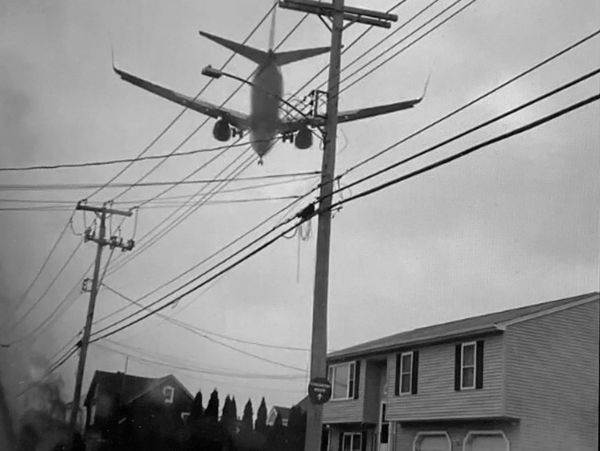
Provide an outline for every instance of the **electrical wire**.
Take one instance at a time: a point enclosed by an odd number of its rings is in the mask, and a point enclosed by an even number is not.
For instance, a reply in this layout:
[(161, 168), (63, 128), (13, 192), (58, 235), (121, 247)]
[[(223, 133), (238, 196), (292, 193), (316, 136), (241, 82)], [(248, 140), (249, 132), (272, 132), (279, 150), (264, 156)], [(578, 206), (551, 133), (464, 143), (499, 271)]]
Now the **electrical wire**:
[[(520, 111), (581, 83), (600, 73), (600, 67), (558, 87), (547, 92), (535, 98), (490, 119), (482, 122), (464, 131), (425, 149), (374, 172), (367, 175), (342, 187), (332, 190), (331, 196), (345, 190), (371, 179), (433, 151), (485, 127), (501, 120)], [(401, 140), (389, 147), (395, 147), (405, 140)]]
[[(191, 361), (187, 362), (182, 359), (169, 355), (157, 353), (156, 351), (150, 352), (141, 348), (121, 343), (108, 339), (108, 345), (96, 343), (94, 345), (108, 350), (135, 358), (140, 358), (147, 362), (165, 366), (174, 365), (171, 367), (188, 371), (227, 377), (255, 379), (288, 380), (293, 380), (302, 379), (306, 376), (295, 374), (275, 374), (255, 373), (231, 370), (219, 369), (213, 369), (195, 366)], [(116, 346), (124, 349), (124, 351), (110, 346)]]
[[(162, 138), (182, 116), (186, 113), (189, 108), (185, 106), (168, 124), (137, 156), (136, 158), (140, 158)], [(136, 162), (130, 162), (106, 183), (97, 189), (87, 197), (90, 198), (97, 194), (113, 182)], [(258, 29), (266, 19), (276, 5), (275, 3), (267, 12), (259, 22), (251, 31), (241, 44), (245, 44)], [(192, 102), (196, 101), (212, 83), (214, 79), (209, 79), (206, 83), (193, 98)], [(199, 130), (201, 126), (196, 128), (193, 132), (172, 151), (169, 156), (173, 154)], [(234, 51), (220, 68), (220, 70), (224, 70), (227, 65), (235, 58), (236, 54)], [(140, 181), (156, 169), (161, 163), (159, 165), (154, 167), (141, 178), (137, 180)], [(119, 197), (131, 188), (128, 188), (116, 197)], [(205, 120), (202, 125), (207, 122)], [(222, 106), (226, 103), (224, 102), (221, 106)]]
[(347, 203), (370, 195), (404, 181), (447, 164), (453, 161), (464, 157), (476, 151), (496, 143), (520, 134), (542, 125), (594, 102), (600, 100), (600, 93), (575, 103), (544, 117), (480, 143), (471, 147), (416, 170), (361, 192), (348, 197), (332, 204), (332, 209), (338, 208)]
[[(429, 171), (495, 143), (532, 129), (600, 99), (600, 94), (591, 97), (535, 121), (486, 141), (446, 158), (388, 182), (354, 195), (332, 204), (329, 210), (335, 209), (346, 203), (366, 196)], [(125, 324), (94, 338), (93, 342), (106, 338), (134, 325), (159, 312), (224, 274), (268, 247), (284, 236), (300, 224), (307, 221), (315, 214), (314, 210), (309, 214), (298, 213), (299, 221), (295, 224), (262, 244), (237, 260), (211, 276), (155, 309)], [(105, 332), (107, 327), (97, 333)]]
[[(8, 329), (9, 332), (13, 330), (25, 320), (29, 315), (39, 304), (43, 300), (45, 296), (66, 268), (82, 245), (82, 241), (80, 240), (69, 256), (66, 261), (61, 267), (50, 283), (40, 296), (36, 300), (18, 319), (11, 323)], [(16, 341), (22, 341), (20, 339)]]
[[(90, 184), (64, 183), (62, 184), (0, 184), (0, 191), (38, 191), (61, 190), (86, 189), (101, 186), (100, 184)], [(227, 180), (219, 177), (211, 179), (183, 180), (146, 182), (138, 184), (132, 183), (126, 183), (112, 184), (110, 188), (131, 187), (135, 186), (140, 187), (172, 186), (187, 185), (194, 185), (198, 184), (207, 185), (219, 183)], [(268, 179), (319, 175), (319, 171), (304, 171), (303, 172), (276, 174), (257, 176), (240, 177), (236, 181), (264, 180)], [(145, 200), (140, 203), (142, 204), (150, 202), (150, 200)], [(207, 167), (204, 164), (201, 168)], [(126, 202), (131, 204), (131, 201)]]
[(594, 32), (555, 53), (505, 81), (468, 102), (441, 117), (393, 144), (374, 154), (360, 161), (344, 171), (338, 178), (344, 177), (351, 172), (381, 156), (390, 150), (417, 136), (470, 107), (500, 90), (551, 62), (563, 55), (577, 48), (600, 34), (600, 28)]
[(46, 267), (64, 236), (67, 230), (71, 225), (75, 210), (73, 212), (70, 216), (65, 225), (57, 237), (49, 252), (43, 261), (38, 271), (27, 287), (17, 303), (13, 308), (12, 311), (2, 323), (0, 328), (3, 328), (12, 318), (26, 299), (29, 293), (39, 278)]
[[(201, 333), (207, 334), (238, 343), (273, 349), (292, 351), (299, 351), (306, 352), (310, 350), (306, 348), (270, 344), (242, 339), (200, 328), (191, 324), (168, 316), (168, 315), (159, 313), (158, 316), (164, 319), (168, 322), (183, 329), (188, 330), (191, 328)], [(142, 308), (144, 310), (148, 309), (139, 302), (104, 284), (104, 287), (109, 291), (118, 296), (129, 303)]]
[(230, 144), (226, 145), (187, 151), (171, 154), (164, 154), (147, 156), (135, 158), (114, 159), (93, 161), (88, 162), (72, 163), (42, 164), (18, 167), (0, 167), (0, 172), (27, 171), (46, 170), (65, 169), (84, 168), (89, 167), (111, 165), (160, 159), (168, 157), (180, 157), (212, 152), (245, 146), (249, 144), (265, 142), (260, 140), (248, 141), (250, 142)]

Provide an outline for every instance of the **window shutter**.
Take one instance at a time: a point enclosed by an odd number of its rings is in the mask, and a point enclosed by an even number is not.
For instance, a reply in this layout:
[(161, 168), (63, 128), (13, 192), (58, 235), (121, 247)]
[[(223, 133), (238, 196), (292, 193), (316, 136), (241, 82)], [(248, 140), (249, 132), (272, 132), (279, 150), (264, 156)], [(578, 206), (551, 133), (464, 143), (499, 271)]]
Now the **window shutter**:
[(484, 340), (480, 340), (476, 342), (476, 355), (475, 388), (479, 389), (483, 388), (483, 364), (484, 356), (483, 352), (484, 348)]
[(359, 360), (355, 362), (355, 371), (354, 384), (354, 388), (353, 399), (358, 399), (359, 397), (360, 374), (360, 364), (361, 362)]
[(460, 391), (461, 381), (461, 344), (457, 344), (455, 348), (455, 381), (454, 387), (455, 391)]
[(339, 451), (342, 451), (343, 449), (344, 432), (340, 432), (339, 441)]
[(396, 357), (395, 378), (395, 383), (394, 392), (395, 396), (399, 396), (400, 390), (400, 358), (401, 354), (397, 354)]
[(412, 371), (411, 390), (411, 394), (417, 394), (418, 374), (418, 370), (419, 352), (417, 351), (413, 351), (412, 366)]
[(367, 447), (367, 435), (366, 431), (362, 431), (360, 435), (361, 439), (361, 451), (366, 451)]

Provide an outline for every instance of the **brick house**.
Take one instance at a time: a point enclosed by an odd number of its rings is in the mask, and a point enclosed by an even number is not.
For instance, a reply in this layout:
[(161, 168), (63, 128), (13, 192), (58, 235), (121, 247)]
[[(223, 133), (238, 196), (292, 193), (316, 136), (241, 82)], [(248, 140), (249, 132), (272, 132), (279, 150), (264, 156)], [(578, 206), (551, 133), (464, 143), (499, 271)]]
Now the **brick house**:
[(328, 449), (332, 451), (468, 451), (559, 450), (584, 451), (598, 449), (598, 425), (599, 293), (591, 293), (412, 330), (357, 345), (328, 355), (329, 380), (332, 384), (332, 398), (323, 408), (323, 423), (327, 433)]
[(104, 445), (117, 446), (121, 449), (167, 449), (169, 440), (175, 439), (191, 409), (194, 396), (172, 375), (159, 378), (149, 378), (114, 372), (96, 371), (91, 382), (84, 404), (86, 409), (85, 436), (90, 449), (99, 449)]

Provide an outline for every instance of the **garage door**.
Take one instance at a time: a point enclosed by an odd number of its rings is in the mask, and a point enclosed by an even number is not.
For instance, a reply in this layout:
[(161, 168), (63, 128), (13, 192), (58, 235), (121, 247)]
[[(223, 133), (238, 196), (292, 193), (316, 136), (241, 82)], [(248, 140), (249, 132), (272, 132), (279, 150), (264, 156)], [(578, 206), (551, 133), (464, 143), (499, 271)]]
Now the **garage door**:
[(508, 451), (509, 448), (507, 440), (501, 433), (493, 434), (482, 434), (472, 433), (467, 436), (465, 450), (468, 451)]
[(446, 435), (440, 434), (442, 435), (428, 435), (419, 437), (416, 444), (415, 449), (418, 451), (450, 451), (450, 444), (448, 439)]

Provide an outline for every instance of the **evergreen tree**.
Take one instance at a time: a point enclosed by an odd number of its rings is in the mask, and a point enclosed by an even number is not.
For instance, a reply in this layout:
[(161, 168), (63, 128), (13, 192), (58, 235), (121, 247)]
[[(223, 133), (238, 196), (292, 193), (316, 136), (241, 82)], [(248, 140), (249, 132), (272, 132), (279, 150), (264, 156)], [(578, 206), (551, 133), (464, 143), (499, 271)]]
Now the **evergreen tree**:
[(267, 409), (266, 404), (264, 396), (261, 401), (260, 405), (257, 411), (257, 416), (255, 424), (255, 430), (262, 433), (266, 432), (267, 427), (266, 423), (267, 417)]
[(234, 395), (231, 399), (231, 416), (233, 420), (234, 424), (236, 422), (238, 418), (237, 411), (237, 407)]
[(304, 448), (304, 440), (306, 428), (306, 415), (298, 405), (294, 405), (290, 410), (287, 429), (288, 443), (288, 447), (290, 451), (302, 451)]
[(249, 430), (253, 429), (252, 428), (253, 420), (253, 409), (251, 400), (249, 399), (246, 404), (244, 408), (242, 420), (242, 426), (243, 426)]
[(219, 404), (218, 392), (216, 387), (211, 394), (207, 407), (205, 411), (205, 416), (210, 418), (214, 420), (218, 420)]
[(204, 411), (202, 403), (203, 402), (202, 395), (201, 391), (199, 390), (196, 395), (193, 401), (192, 407), (190, 413), (190, 418), (189, 416), (190, 421), (194, 421), (203, 416), (204, 412)]

